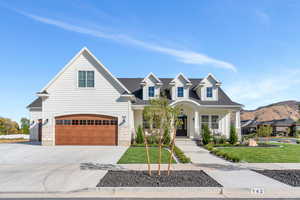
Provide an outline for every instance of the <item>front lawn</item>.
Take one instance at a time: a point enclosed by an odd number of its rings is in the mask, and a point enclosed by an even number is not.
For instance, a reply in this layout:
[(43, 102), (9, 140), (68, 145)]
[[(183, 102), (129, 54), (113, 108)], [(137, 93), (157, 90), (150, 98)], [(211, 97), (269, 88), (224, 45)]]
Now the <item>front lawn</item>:
[[(143, 163), (147, 163), (146, 149), (143, 147), (130, 147), (123, 155), (119, 161), (118, 160), (118, 164), (124, 164)], [(150, 161), (152, 164), (156, 164), (158, 159), (158, 148), (154, 147), (151, 147), (150, 149), (149, 147)], [(163, 164), (167, 164), (168, 162), (169, 156), (170, 154), (168, 150), (164, 149), (162, 149), (162, 156), (161, 163)], [(173, 159), (172, 162), (172, 163), (176, 163)]]
[(218, 150), (231, 156), (240, 158), (241, 161), (245, 161), (251, 163), (299, 163), (300, 161), (300, 145), (298, 144), (281, 144), (279, 145), (283, 147), (234, 147), (218, 148)]

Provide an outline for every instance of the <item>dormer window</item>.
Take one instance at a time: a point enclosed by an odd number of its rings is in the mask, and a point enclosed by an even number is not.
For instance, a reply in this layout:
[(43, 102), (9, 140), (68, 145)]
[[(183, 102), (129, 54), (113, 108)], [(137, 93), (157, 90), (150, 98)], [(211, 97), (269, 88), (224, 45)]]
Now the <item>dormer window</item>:
[(177, 90), (177, 97), (184, 97), (184, 88), (182, 87), (178, 87)]
[(206, 90), (206, 94), (207, 98), (212, 98), (213, 96), (213, 88), (211, 87), (207, 87)]
[(148, 88), (148, 96), (150, 97), (154, 97), (155, 91), (155, 87), (152, 86)]

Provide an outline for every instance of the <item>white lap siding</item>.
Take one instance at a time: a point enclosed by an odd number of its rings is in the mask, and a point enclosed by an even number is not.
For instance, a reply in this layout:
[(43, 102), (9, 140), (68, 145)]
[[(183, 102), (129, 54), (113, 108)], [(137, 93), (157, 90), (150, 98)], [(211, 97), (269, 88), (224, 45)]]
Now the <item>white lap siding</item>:
[[(129, 145), (131, 138), (130, 130), (131, 128), (129, 124), (131, 105), (128, 99), (119, 97), (123, 89), (111, 78), (91, 56), (86, 53), (84, 53), (77, 57), (74, 61), (47, 89), (49, 96), (43, 102), (43, 118), (44, 120), (48, 119), (48, 123), (43, 126), (43, 134), (42, 141), (44, 145), (55, 145), (55, 116), (73, 114), (100, 114), (118, 117), (118, 141), (119, 145)], [(79, 70), (95, 70), (95, 88), (78, 88), (78, 84), (77, 82)]]

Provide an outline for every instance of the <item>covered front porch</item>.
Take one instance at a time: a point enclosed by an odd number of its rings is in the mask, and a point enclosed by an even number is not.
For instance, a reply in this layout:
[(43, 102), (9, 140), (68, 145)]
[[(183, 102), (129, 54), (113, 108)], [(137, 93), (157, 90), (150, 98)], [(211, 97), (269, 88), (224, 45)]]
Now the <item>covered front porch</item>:
[[(201, 133), (202, 128), (206, 123), (214, 135), (224, 136), (229, 139), (230, 132), (230, 128), (231, 124), (234, 124), (236, 128), (238, 136), (240, 137), (240, 107), (220, 106), (213, 106), (201, 105), (191, 100), (181, 100), (171, 103), (172, 106), (179, 106), (181, 110), (181, 113), (179, 117), (183, 122), (181, 126), (177, 128), (176, 135), (178, 137), (184, 137), (192, 139), (200, 139), (202, 134)], [(134, 109), (134, 126), (136, 130), (139, 125), (143, 126), (143, 108), (141, 107), (138, 109)]]

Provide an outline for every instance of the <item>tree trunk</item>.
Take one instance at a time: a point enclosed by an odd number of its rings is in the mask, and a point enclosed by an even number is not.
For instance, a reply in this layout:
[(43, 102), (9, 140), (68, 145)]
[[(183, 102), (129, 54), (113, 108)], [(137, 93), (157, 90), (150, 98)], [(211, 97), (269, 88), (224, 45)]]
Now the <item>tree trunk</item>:
[(148, 173), (150, 177), (151, 175), (151, 165), (150, 161), (149, 150), (147, 141), (147, 137), (145, 133), (145, 130), (144, 132), (144, 139), (146, 151), (147, 159)]
[(161, 141), (162, 143), (162, 138), (160, 134), (159, 139), (159, 149), (158, 164), (158, 176), (162, 175), (161, 174), (161, 158), (162, 150), (162, 146)]
[(170, 171), (173, 155), (175, 143), (176, 132), (175, 128), (172, 128), (173, 135), (171, 145), (171, 152), (169, 158), (167, 173), (167, 175), (170, 175)]

